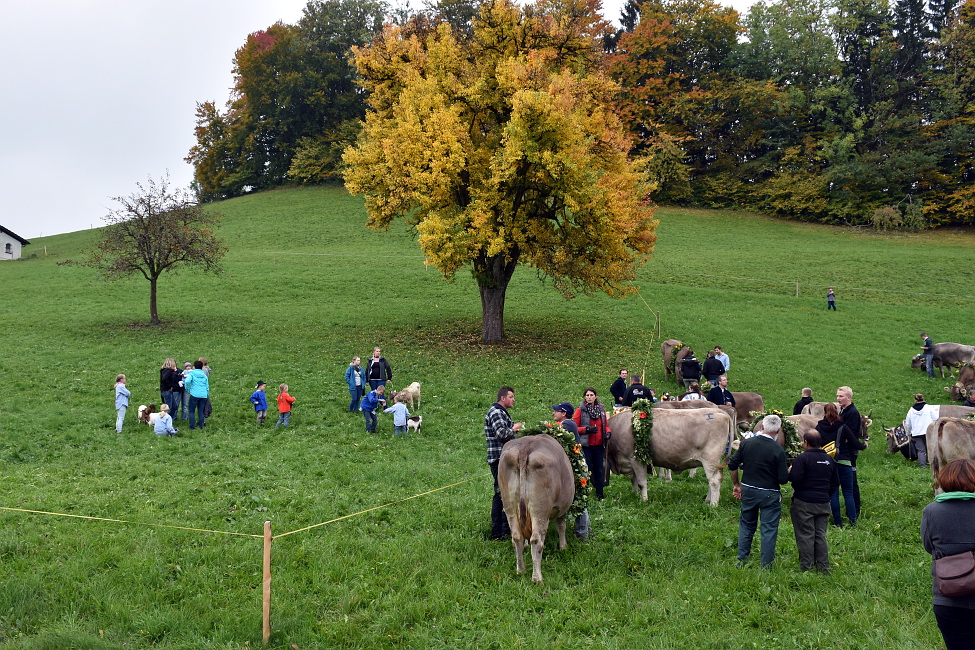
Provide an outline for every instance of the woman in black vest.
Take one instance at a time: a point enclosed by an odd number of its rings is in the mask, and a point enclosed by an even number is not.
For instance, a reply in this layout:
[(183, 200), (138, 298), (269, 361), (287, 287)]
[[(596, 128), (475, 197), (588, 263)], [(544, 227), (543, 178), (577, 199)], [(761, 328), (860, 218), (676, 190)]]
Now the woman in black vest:
[(604, 472), (605, 454), (605, 444), (608, 440), (609, 432), (605, 407), (599, 401), (596, 391), (593, 387), (588, 387), (584, 392), (583, 401), (572, 417), (579, 429), (579, 434), (582, 441), (582, 449), (598, 499), (603, 499), (605, 480)]

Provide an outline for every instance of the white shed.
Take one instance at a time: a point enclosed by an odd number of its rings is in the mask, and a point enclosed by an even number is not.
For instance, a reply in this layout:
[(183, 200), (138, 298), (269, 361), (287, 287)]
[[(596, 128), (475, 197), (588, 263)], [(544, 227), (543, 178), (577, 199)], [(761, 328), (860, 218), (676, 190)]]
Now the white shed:
[(30, 244), (30, 242), (4, 227), (0, 225), (0, 260), (14, 260), (21, 258), (22, 246)]

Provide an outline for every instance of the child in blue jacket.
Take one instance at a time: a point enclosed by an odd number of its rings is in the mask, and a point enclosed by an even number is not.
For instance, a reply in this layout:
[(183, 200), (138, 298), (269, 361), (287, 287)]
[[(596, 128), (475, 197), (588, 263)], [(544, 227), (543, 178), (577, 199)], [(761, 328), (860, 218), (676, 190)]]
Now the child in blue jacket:
[(264, 381), (258, 381), (257, 383), (255, 392), (250, 396), (250, 400), (254, 405), (257, 418), (257, 423), (261, 424), (265, 421), (268, 407), (265, 390), (266, 385)]
[(397, 394), (394, 399), (394, 405), (388, 408), (384, 409), (384, 413), (393, 413), (394, 418), (393, 420), (396, 436), (407, 433), (407, 420), (410, 416), (410, 412), (402, 401), (402, 397)]
[(383, 397), (385, 390), (385, 385), (379, 385), (376, 389), (369, 391), (363, 399), (361, 404), (361, 408), (364, 415), (367, 433), (376, 433), (377, 418), (375, 410), (380, 404), (385, 407), (386, 401)]

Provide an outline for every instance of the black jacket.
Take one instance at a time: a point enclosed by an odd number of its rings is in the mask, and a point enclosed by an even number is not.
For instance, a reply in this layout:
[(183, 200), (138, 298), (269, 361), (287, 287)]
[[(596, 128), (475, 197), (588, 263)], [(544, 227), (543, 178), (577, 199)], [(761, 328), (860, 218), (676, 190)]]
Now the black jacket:
[(703, 376), (709, 381), (713, 383), (721, 376), (725, 374), (724, 367), (720, 360), (715, 357), (712, 357), (705, 360), (703, 367)]
[(835, 461), (820, 448), (805, 451), (795, 458), (789, 474), (790, 480), (794, 489), (794, 497), (807, 503), (824, 503), (829, 502), (830, 496), (839, 485), (839, 474)]
[[(366, 367), (366, 376), (367, 380), (380, 380), (389, 381), (392, 379), (392, 375), (390, 366), (385, 358), (381, 356), (378, 361), (373, 358), (370, 358)], [(374, 377), (374, 373), (379, 375)]]
[(804, 407), (806, 405), (814, 401), (812, 397), (802, 397), (795, 405), (793, 415), (799, 415)]

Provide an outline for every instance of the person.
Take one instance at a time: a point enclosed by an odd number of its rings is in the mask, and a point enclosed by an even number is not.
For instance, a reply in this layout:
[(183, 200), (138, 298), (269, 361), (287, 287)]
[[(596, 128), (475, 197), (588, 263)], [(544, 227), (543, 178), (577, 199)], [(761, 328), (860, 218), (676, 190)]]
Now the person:
[[(553, 420), (565, 430), (574, 435), (577, 444), (581, 445), (581, 439), (577, 424), (571, 418), (574, 412), (574, 408), (572, 404), (568, 402), (563, 402), (551, 407), (553, 411)], [(580, 539), (587, 540), (591, 531), (588, 509), (584, 509), (576, 518), (575, 527), (575, 535)]]
[(829, 495), (834, 524), (839, 527), (844, 526), (840, 509), (840, 489), (845, 503), (847, 517), (852, 525), (856, 524), (858, 517), (858, 510), (854, 494), (853, 479), (853, 469), (851, 459), (852, 452), (856, 450), (865, 449), (866, 445), (853, 433), (841, 417), (837, 406), (833, 403), (827, 403), (824, 407), (824, 418), (817, 423), (816, 428), (821, 436), (821, 445), (830, 442), (835, 442), (837, 449), (835, 460), (837, 464), (840, 488)]
[(975, 407), (975, 389), (971, 389), (973, 390), (969, 391), (967, 399), (962, 403), (962, 406), (971, 407)]
[[(861, 429), (861, 416), (852, 400), (854, 391), (846, 385), (837, 389), (837, 402), (840, 407), (839, 415), (857, 442), (863, 437)], [(866, 445), (861, 446), (854, 444), (849, 447), (849, 459), (852, 470), (853, 494), (857, 514), (862, 512), (860, 492), (857, 473), (857, 461), (860, 450), (866, 449)], [(842, 465), (838, 454), (836, 460)], [(842, 469), (841, 471), (841, 483), (842, 481)]]
[(384, 409), (384, 413), (393, 413), (394, 435), (396, 436), (407, 433), (407, 421), (410, 416), (410, 412), (399, 394), (394, 397), (394, 402), (393, 406)]
[(118, 374), (115, 381), (115, 407), (117, 412), (116, 427), (116, 432), (121, 435), (125, 415), (129, 404), (130, 392), (126, 387), (126, 376), (123, 374)]
[[(188, 417), (189, 393), (185, 388), (185, 382), (187, 375), (193, 370), (193, 363), (188, 361), (184, 363), (184, 368), (181, 373), (180, 384), (182, 388), (179, 415), (181, 420), (187, 420)], [(173, 418), (177, 417), (174, 413)]]
[(928, 425), (938, 419), (940, 412), (940, 407), (926, 404), (922, 393), (916, 393), (914, 397), (915, 402), (908, 411), (904, 421), (904, 428), (911, 436), (911, 441), (917, 453), (917, 461), (920, 468), (927, 468), (926, 436)]
[(624, 368), (620, 370), (619, 375), (611, 386), (610, 391), (614, 398), (614, 404), (621, 406), (623, 405), (623, 400), (627, 391), (627, 384), (628, 370)]
[[(741, 501), (737, 558), (737, 567), (743, 566), (749, 559), (753, 538), (761, 516), (761, 568), (768, 568), (774, 560), (782, 498), (779, 486), (787, 482), (789, 477), (785, 450), (773, 439), (781, 429), (781, 419), (776, 415), (768, 415), (763, 420), (763, 431), (750, 438), (744, 440), (732, 456), (728, 464), (733, 485), (733, 496)], [(739, 480), (739, 470), (742, 466), (745, 470), (744, 480)]]
[[(938, 476), (940, 485), (944, 492), (936, 497), (934, 502), (926, 506), (922, 512), (920, 531), (923, 547), (932, 557), (932, 582), (935, 575), (935, 561), (940, 558), (975, 550), (975, 528), (972, 524), (975, 519), (975, 462), (967, 458), (959, 458), (947, 463)], [(941, 595), (937, 586), (932, 584), (932, 605), (936, 620), (947, 650), (969, 650), (975, 647), (975, 595), (951, 597)]]
[(702, 373), (705, 379), (713, 385), (711, 386), (716, 386), (721, 375), (725, 374), (724, 365), (716, 356), (715, 350), (709, 350), (702, 369)]
[(154, 426), (154, 433), (157, 435), (163, 435), (171, 437), (177, 434), (178, 430), (173, 427), (173, 421), (169, 411), (169, 405), (164, 403), (160, 407), (159, 417), (155, 421)]
[(688, 349), (687, 355), (681, 360), (681, 374), (685, 389), (686, 391), (691, 383), (698, 382), (701, 377), (702, 366), (699, 361), (694, 355), (693, 351)]
[(254, 406), (256, 413), (257, 423), (261, 424), (265, 421), (268, 407), (265, 390), (266, 384), (264, 381), (257, 381), (255, 392), (250, 396), (250, 400)]
[(355, 356), (345, 372), (345, 378), (351, 398), (348, 411), (353, 412), (360, 410), (360, 402), (365, 392), (364, 390), (366, 383), (366, 371), (362, 368), (360, 357)]
[(375, 347), (372, 358), (368, 362), (366, 370), (366, 375), (371, 388), (374, 390), (380, 385), (384, 386), (387, 382), (392, 380), (392, 375), (391, 368), (387, 360), (381, 354), (381, 347)]
[(835, 293), (833, 287), (829, 287), (826, 295), (827, 301), (827, 310), (836, 310), (835, 299)]
[(380, 405), (386, 407), (386, 401), (383, 396), (385, 391), (385, 385), (379, 385), (374, 389), (369, 391), (363, 399), (361, 405), (361, 410), (364, 416), (366, 429), (366, 433), (376, 433), (377, 417), (375, 411)]
[(593, 387), (587, 387), (584, 392), (582, 402), (573, 415), (573, 420), (579, 428), (583, 453), (590, 471), (597, 498), (603, 500), (604, 496), (605, 477), (604, 473), (605, 451), (605, 444), (608, 440), (609, 431), (606, 412)]
[(935, 377), (933, 366), (934, 345), (931, 339), (922, 331), (921, 336), (923, 344), (921, 347), (922, 353), (925, 363), (925, 368), (928, 375), (931, 378)]
[(839, 476), (836, 463), (822, 448), (822, 437), (816, 429), (810, 429), (803, 434), (803, 452), (797, 456), (789, 470), (789, 480), (793, 487), (793, 495), (790, 507), (790, 514), (795, 536), (801, 571), (809, 571), (814, 567), (823, 573), (830, 573), (826, 535), (829, 518), (831, 513), (830, 496), (839, 487)]
[(187, 376), (184, 382), (184, 387), (190, 393), (189, 410), (189, 420), (190, 430), (195, 430), (198, 419), (199, 428), (203, 428), (205, 424), (204, 408), (209, 397), (209, 379), (203, 369), (204, 365), (201, 359), (194, 362), (194, 368)]
[(731, 392), (727, 390), (727, 377), (723, 375), (718, 378), (718, 383), (709, 392), (706, 399), (717, 405), (726, 404), (735, 407), (735, 399)]
[(811, 388), (802, 388), (801, 395), (801, 399), (795, 403), (793, 413), (793, 415), (799, 415), (805, 406), (813, 401), (812, 392)]
[(202, 364), (202, 369), (209, 379), (211, 373), (211, 369), (208, 364), (208, 359), (205, 357), (200, 357), (199, 360)]
[(279, 387), (279, 393), (277, 399), (279, 414), (279, 418), (274, 427), (275, 431), (280, 425), (288, 428), (292, 411), (292, 407), (296, 399), (289, 394), (289, 388), (287, 384), (282, 383)]
[(730, 359), (728, 355), (724, 353), (720, 345), (716, 345), (714, 349), (715, 354), (715, 358), (719, 360), (722, 364), (724, 369), (724, 375), (730, 370)]
[(179, 392), (179, 383), (181, 376), (176, 367), (176, 361), (172, 358), (167, 358), (160, 370), (160, 387), (161, 401), (170, 406), (170, 411), (175, 412), (178, 408), (179, 400), (182, 398)]
[(653, 391), (641, 383), (641, 375), (634, 375), (630, 377), (630, 385), (625, 394), (621, 405), (628, 407), (632, 406), (634, 402), (640, 399), (649, 399), (654, 401), (653, 395)]
[(680, 398), (680, 401), (705, 400), (705, 398), (701, 392), (700, 386), (698, 382), (693, 382), (690, 387), (687, 393)]
[(488, 410), (485, 416), (484, 429), (487, 452), (487, 461), (493, 477), (494, 485), (491, 514), (491, 527), (490, 540), (510, 540), (511, 532), (503, 507), (498, 480), (498, 466), (503, 445), (515, 437), (515, 433), (522, 428), (523, 423), (513, 423), (508, 411), (514, 405), (515, 399), (514, 389), (508, 386), (502, 386), (497, 392), (497, 400)]

